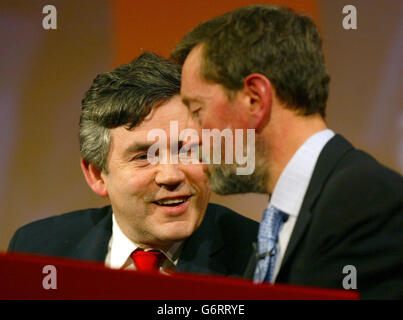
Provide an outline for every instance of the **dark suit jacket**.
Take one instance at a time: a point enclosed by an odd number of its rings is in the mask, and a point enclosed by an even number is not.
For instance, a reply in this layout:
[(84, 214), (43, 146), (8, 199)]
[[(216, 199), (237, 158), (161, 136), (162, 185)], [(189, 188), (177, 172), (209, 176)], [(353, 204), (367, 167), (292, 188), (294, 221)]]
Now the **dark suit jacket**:
[[(17, 230), (10, 242), (9, 251), (14, 251), (94, 261), (104, 262), (108, 249), (108, 245), (112, 232), (112, 208), (108, 206), (103, 208), (82, 210), (48, 218), (31, 223)], [(250, 256), (253, 250), (252, 245), (256, 238), (258, 229), (258, 223), (242, 216), (229, 209), (216, 204), (209, 204), (203, 222), (193, 235), (185, 241), (176, 270), (189, 272), (238, 276), (243, 275)]]
[[(353, 265), (357, 272), (357, 288), (363, 298), (403, 298), (403, 177), (381, 165), (369, 155), (356, 149), (340, 135), (335, 135), (324, 148), (319, 157), (280, 268), (276, 283), (283, 283), (343, 289), (343, 278), (352, 275), (351, 271), (343, 274), (344, 265)], [(256, 259), (254, 254), (245, 274), (246, 277), (253, 277)]]

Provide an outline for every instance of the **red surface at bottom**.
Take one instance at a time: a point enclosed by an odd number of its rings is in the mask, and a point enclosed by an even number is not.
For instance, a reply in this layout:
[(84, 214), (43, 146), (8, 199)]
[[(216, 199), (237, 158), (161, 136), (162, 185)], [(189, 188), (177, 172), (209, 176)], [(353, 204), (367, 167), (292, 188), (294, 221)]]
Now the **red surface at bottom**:
[[(273, 299), (277, 300), (288, 299), (309, 300), (313, 299), (328, 300), (335, 300), (339, 299), (348, 300), (360, 298), (356, 292), (285, 285), (255, 284), (248, 280), (230, 277), (211, 276), (182, 273), (176, 273), (169, 275), (140, 273), (135, 271), (113, 270), (105, 267), (100, 263), (91, 263), (82, 261), (41, 256), (8, 253), (0, 255), (0, 299), (28, 299), (32, 300), (41, 299), (127, 299), (150, 300), (260, 300)], [(45, 289), (43, 285), (44, 278), (51, 275), (48, 270), (44, 272), (44, 267), (49, 265), (54, 266), (56, 271), (55, 279), (56, 289)]]

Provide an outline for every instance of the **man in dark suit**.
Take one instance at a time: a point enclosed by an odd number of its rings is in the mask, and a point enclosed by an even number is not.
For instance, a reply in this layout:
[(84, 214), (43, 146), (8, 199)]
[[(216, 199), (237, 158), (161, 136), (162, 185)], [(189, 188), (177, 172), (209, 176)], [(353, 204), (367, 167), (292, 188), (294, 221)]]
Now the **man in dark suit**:
[(256, 192), (270, 194), (270, 200), (260, 225), (256, 249), (246, 273), (257, 282), (284, 283), (343, 289), (357, 289), (363, 298), (403, 298), (403, 179), (399, 174), (386, 168), (364, 152), (358, 151), (345, 139), (328, 128), (325, 121), (325, 116), (329, 79), (322, 52), (320, 35), (312, 20), (285, 7), (257, 5), (238, 9), (202, 23), (186, 35), (173, 51), (172, 58), (183, 65), (181, 88), (181, 97), (193, 116), (191, 123), (199, 124), (204, 128), (254, 130), (256, 142), (254, 146), (256, 163), (254, 172), (249, 175), (237, 175), (238, 165), (208, 165), (207, 171), (212, 189), (221, 194)]
[(95, 193), (110, 200), (111, 205), (100, 209), (88, 209), (52, 217), (31, 223), (19, 229), (10, 242), (8, 250), (104, 262), (107, 267), (167, 272), (173, 270), (239, 276), (244, 273), (258, 229), (257, 223), (219, 205), (209, 204), (210, 190), (201, 164), (191, 162), (193, 153), (187, 158), (188, 162), (174, 161), (178, 151), (189, 145), (185, 137), (177, 134), (186, 128), (189, 113), (179, 97), (181, 68), (177, 65), (152, 53), (144, 53), (132, 62), (107, 73), (98, 75), (82, 101), (82, 111), (80, 121), (80, 148), (82, 156), (81, 167), (88, 184)]

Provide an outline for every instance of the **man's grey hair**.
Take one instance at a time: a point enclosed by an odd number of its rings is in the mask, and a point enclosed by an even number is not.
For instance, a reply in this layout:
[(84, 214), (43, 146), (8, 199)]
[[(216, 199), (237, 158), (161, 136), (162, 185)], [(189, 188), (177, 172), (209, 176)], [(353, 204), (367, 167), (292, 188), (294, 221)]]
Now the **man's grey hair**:
[(98, 75), (82, 100), (79, 135), (81, 156), (98, 169), (107, 173), (107, 159), (110, 146), (110, 129), (123, 126), (130, 130), (143, 120), (150, 112), (153, 107), (180, 93), (180, 82), (181, 70), (180, 66), (167, 59), (147, 51), (131, 62), (120, 66), (112, 71)]

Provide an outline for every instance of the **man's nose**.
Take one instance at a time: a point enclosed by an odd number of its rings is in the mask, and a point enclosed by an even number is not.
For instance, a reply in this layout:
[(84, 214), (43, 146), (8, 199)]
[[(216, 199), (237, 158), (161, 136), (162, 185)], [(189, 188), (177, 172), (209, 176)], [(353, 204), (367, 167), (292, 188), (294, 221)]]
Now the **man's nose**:
[(195, 117), (189, 116), (187, 120), (187, 128), (193, 129), (200, 134), (202, 129), (202, 122), (200, 117)]
[(173, 189), (180, 185), (185, 179), (185, 175), (181, 169), (180, 168), (179, 164), (161, 164), (158, 172), (155, 179), (156, 183), (161, 186), (164, 186), (170, 189)]

